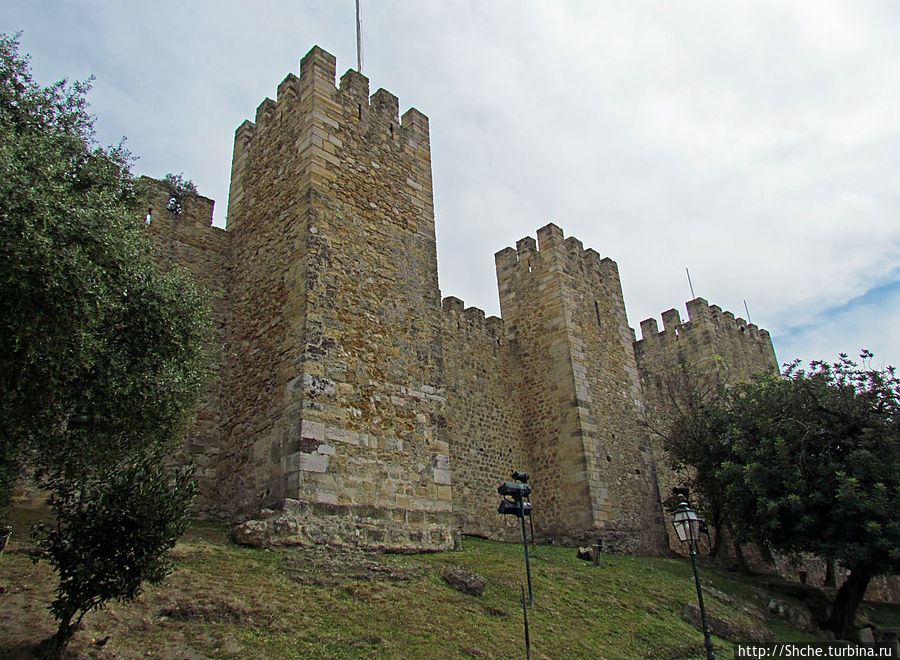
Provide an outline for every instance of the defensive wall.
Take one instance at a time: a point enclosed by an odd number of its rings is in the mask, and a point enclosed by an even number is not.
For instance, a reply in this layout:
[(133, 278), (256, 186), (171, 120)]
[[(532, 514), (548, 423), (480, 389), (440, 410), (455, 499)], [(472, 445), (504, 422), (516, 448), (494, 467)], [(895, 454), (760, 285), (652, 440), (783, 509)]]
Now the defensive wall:
[[(141, 194), (145, 202), (140, 211), (157, 249), (158, 257), (165, 267), (177, 264), (187, 269), (197, 283), (209, 292), (214, 339), (214, 372), (206, 387), (194, 422), (188, 431), (183, 448), (184, 455), (194, 462), (202, 486), (196, 505), (200, 514), (215, 515), (224, 492), (219, 489), (219, 453), (223, 443), (222, 428), (226, 357), (224, 353), (227, 323), (231, 316), (228, 292), (231, 270), (228, 258), (232, 234), (211, 225), (214, 202), (206, 197), (190, 194), (179, 200), (174, 199), (174, 190), (164, 182), (142, 177), (139, 182)], [(179, 213), (173, 212), (173, 201), (180, 201)]]
[(212, 294), (220, 360), (184, 449), (200, 463), (202, 511), (243, 522), (244, 540), (259, 543), (319, 543), (401, 550), (433, 550), (454, 547), (460, 532), (498, 538), (516, 538), (518, 521), (498, 515), (496, 487), (516, 468), (533, 474), (536, 533), (545, 540), (576, 542), (602, 537), (608, 550), (644, 554), (666, 552), (666, 522), (661, 505), (660, 474), (666, 469), (643, 420), (648, 407), (665, 405), (654, 386), (673, 364), (702, 373), (727, 366), (729, 377), (775, 366), (769, 334), (697, 299), (689, 303), (690, 320), (683, 324), (672, 311), (665, 313), (663, 333), (646, 320), (638, 343), (627, 323), (617, 264), (550, 224), (495, 254), (502, 320), (449, 296), (442, 301), (438, 287), (428, 119), (415, 108), (398, 117), (398, 99), (383, 89), (369, 95), (369, 80), (351, 69), (335, 84), (335, 58), (316, 46), (301, 61), (299, 77), (290, 73), (278, 87), (276, 100), (266, 99), (236, 131), (226, 231), (210, 226), (212, 201), (188, 195), (175, 211), (164, 183), (145, 180), (152, 233), (163, 263), (184, 264)]

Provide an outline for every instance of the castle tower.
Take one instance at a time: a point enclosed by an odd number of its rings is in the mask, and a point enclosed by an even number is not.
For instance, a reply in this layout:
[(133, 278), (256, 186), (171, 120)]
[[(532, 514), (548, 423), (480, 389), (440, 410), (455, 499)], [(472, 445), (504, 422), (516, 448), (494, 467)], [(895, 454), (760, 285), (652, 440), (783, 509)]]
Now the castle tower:
[(564, 239), (562, 230), (551, 223), (538, 231), (538, 243), (528, 236), (495, 255), (502, 316), (517, 371), (524, 422), (524, 441), (537, 500), (534, 524), (548, 535), (580, 541), (602, 536), (606, 548), (619, 552), (654, 553), (664, 547), (663, 520), (648, 436), (639, 423), (640, 387), (632, 346), (633, 335), (627, 324), (617, 266), (572, 238)]
[[(683, 322), (676, 308), (662, 312), (663, 330), (659, 331), (657, 320), (652, 318), (640, 322), (642, 338), (633, 344), (640, 375), (645, 407), (645, 416), (654, 432), (651, 437), (658, 468), (659, 488), (664, 497), (672, 493), (672, 487), (683, 484), (685, 480), (667, 467), (667, 456), (662, 438), (677, 416), (689, 411), (717, 394), (718, 388), (750, 379), (759, 374), (778, 373), (778, 364), (769, 333), (701, 298), (695, 298), (687, 303), (688, 319)], [(677, 551), (683, 550), (667, 525), (670, 546)]]
[(778, 364), (769, 333), (753, 324), (698, 297), (686, 303), (689, 319), (683, 322), (676, 308), (662, 312), (663, 329), (660, 333), (656, 319), (651, 318), (640, 322), (642, 338), (635, 342), (635, 351), (645, 396), (651, 404), (668, 410), (675, 404), (681, 407), (690, 401), (674, 401), (671, 397), (701, 397), (715, 386), (745, 381), (761, 373), (778, 373)]
[(229, 354), (224, 401), (223, 479), (228, 477), (232, 511), (248, 511), (290, 500), (304, 523), (294, 530), (298, 542), (324, 541), (387, 548), (445, 548), (453, 545), (449, 451), (442, 420), (444, 397), (428, 119), (413, 108), (398, 118), (398, 99), (382, 88), (369, 98), (367, 78), (349, 70), (335, 88), (335, 58), (315, 46), (301, 61), (299, 78), (290, 73), (278, 87), (277, 100), (266, 99), (258, 106), (255, 122), (245, 122), (236, 130), (227, 229), (232, 236), (232, 317), (227, 340)]

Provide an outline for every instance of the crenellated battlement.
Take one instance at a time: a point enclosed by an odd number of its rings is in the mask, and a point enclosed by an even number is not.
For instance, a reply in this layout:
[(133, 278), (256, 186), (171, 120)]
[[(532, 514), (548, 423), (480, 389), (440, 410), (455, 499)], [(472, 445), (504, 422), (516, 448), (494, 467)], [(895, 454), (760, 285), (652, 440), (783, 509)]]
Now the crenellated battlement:
[(299, 98), (300, 94), (300, 80), (295, 74), (289, 73), (277, 87), (277, 103), (282, 104), (289, 103), (294, 100)]
[(676, 308), (662, 312), (663, 330), (659, 330), (656, 318), (646, 319), (640, 323), (642, 339), (634, 342), (634, 350), (640, 373), (647, 414), (661, 428), (672, 422), (673, 411), (685, 405), (692, 406), (722, 386), (742, 381), (763, 373), (777, 373), (778, 365), (769, 333), (700, 297), (687, 302), (688, 319), (683, 322)]
[(212, 232), (221, 232), (221, 229), (212, 225), (214, 200), (194, 193), (185, 193), (178, 201), (178, 212), (172, 205), (173, 189), (165, 181), (143, 176), (138, 180), (138, 188), (142, 197), (146, 204), (145, 222), (151, 226), (153, 232), (174, 232), (177, 225), (183, 235), (186, 225), (207, 229)]
[(445, 316), (456, 321), (456, 329), (462, 329), (464, 324), (467, 329), (484, 330), (485, 336), (500, 339), (503, 335), (503, 322), (501, 318), (496, 316), (486, 317), (483, 310), (474, 306), (466, 307), (463, 300), (453, 296), (443, 297), (442, 310)]
[(601, 277), (614, 277), (617, 281), (619, 277), (617, 263), (608, 257), (601, 257), (597, 251), (591, 248), (585, 248), (580, 240), (571, 236), (565, 237), (562, 229), (551, 222), (537, 231), (537, 240), (527, 235), (517, 241), (515, 248), (508, 247), (495, 253), (495, 263), (499, 278), (502, 273), (504, 278), (525, 273), (533, 273), (537, 269), (550, 269), (556, 266), (579, 270), (583, 273), (595, 274)]
[[(235, 145), (245, 151), (275, 118), (293, 117), (312, 99), (317, 99), (332, 109), (340, 106), (342, 119), (364, 124), (368, 130), (379, 130), (399, 145), (414, 152), (428, 146), (429, 129), (427, 117), (415, 108), (411, 108), (400, 118), (398, 97), (382, 88), (369, 96), (369, 78), (350, 68), (341, 78), (339, 86), (335, 86), (336, 59), (316, 45), (300, 61), (300, 76), (289, 73), (278, 86), (276, 100), (265, 98), (257, 107), (254, 122), (246, 121), (236, 130)], [(323, 122), (326, 128), (338, 128), (338, 124), (327, 111), (313, 111), (312, 118)]]
[(720, 333), (738, 339), (771, 346), (771, 338), (768, 331), (748, 322), (729, 311), (724, 311), (717, 305), (711, 305), (703, 298), (699, 297), (685, 303), (689, 319), (682, 322), (679, 311), (673, 308), (662, 313), (663, 329), (660, 330), (656, 319), (650, 318), (641, 321), (640, 325), (642, 338), (637, 342), (650, 341), (674, 341), (693, 332), (700, 328), (711, 328), (713, 332)]

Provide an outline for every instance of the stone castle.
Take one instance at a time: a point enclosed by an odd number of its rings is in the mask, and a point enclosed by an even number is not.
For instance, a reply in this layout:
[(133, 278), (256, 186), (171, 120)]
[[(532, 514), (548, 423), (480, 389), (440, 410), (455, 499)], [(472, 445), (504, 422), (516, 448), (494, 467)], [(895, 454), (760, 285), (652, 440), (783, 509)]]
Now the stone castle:
[(666, 550), (668, 524), (660, 501), (672, 479), (659, 445), (645, 422), (648, 412), (664, 413), (669, 377), (678, 372), (731, 379), (778, 368), (769, 333), (699, 298), (688, 303), (686, 322), (675, 309), (664, 312), (662, 332), (652, 318), (641, 323), (642, 340), (628, 327), (617, 265), (551, 224), (495, 254), (502, 318), (491, 317), (453, 297), (440, 298), (437, 271), (428, 118), (414, 108), (398, 117), (398, 98), (381, 88), (370, 97), (368, 78), (350, 69), (335, 87), (335, 57), (315, 46), (277, 88), (277, 99), (260, 103), (254, 122), (246, 121), (236, 130), (226, 231), (212, 226), (212, 200), (190, 195), (173, 206), (169, 186), (144, 178), (149, 228), (165, 262), (185, 265), (212, 293), (219, 362), (184, 448), (199, 467), (202, 512), (241, 521), (256, 515), (255, 532), (267, 542), (326, 543), (399, 550), (430, 550), (454, 547), (460, 532), (502, 539), (520, 534), (516, 518), (498, 515), (496, 487), (516, 469), (532, 473), (535, 530), (540, 538), (568, 541), (601, 538), (610, 551), (653, 554)]

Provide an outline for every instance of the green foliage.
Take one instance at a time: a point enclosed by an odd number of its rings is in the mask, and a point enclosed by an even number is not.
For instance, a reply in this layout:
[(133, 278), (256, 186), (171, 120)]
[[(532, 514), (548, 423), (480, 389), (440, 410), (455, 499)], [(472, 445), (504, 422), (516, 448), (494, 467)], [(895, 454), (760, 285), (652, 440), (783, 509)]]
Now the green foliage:
[(167, 209), (176, 214), (182, 213), (184, 199), (188, 195), (197, 195), (198, 191), (194, 183), (190, 180), (184, 178), (183, 173), (176, 175), (171, 173), (167, 173), (163, 180), (169, 189), (169, 199), (167, 203)]
[[(664, 436), (665, 445), (674, 469), (684, 475), (691, 474), (683, 479), (697, 497), (693, 499), (694, 505), (705, 519), (716, 528), (718, 543), (720, 527), (728, 525), (723, 504), (724, 483), (719, 476), (720, 465), (727, 458), (729, 449), (726, 430), (728, 422), (726, 412), (719, 404), (728, 391), (723, 388), (718, 388), (683, 410), (682, 416), (673, 422), (671, 431)], [(673, 512), (682, 498), (672, 497), (664, 503)]]
[(92, 119), (87, 113), (84, 96), (89, 84), (61, 82), (44, 89), (32, 82), (26, 59), (18, 57), (16, 40), (0, 35), (0, 341), (5, 348), (0, 357), (0, 494), (6, 489), (25, 450), (38, 452), (37, 465), (44, 471), (60, 470), (74, 475), (90, 467), (118, 460), (118, 450), (160, 442), (178, 433), (185, 415), (202, 387), (206, 326), (204, 299), (180, 272), (162, 274), (151, 259), (148, 237), (133, 214), (134, 194), (127, 153), (121, 148), (104, 149), (93, 145)]
[[(61, 622), (57, 641), (64, 645), (72, 612), (83, 612), (113, 597), (132, 598), (143, 579), (156, 579), (164, 573), (163, 551), (174, 543), (192, 494), (181, 478), (169, 494), (157, 465), (162, 459), (160, 448), (183, 433), (186, 418), (202, 389), (206, 373), (208, 327), (207, 301), (182, 271), (161, 272), (153, 259), (148, 235), (137, 216), (134, 182), (129, 169), (130, 155), (121, 147), (97, 147), (85, 98), (90, 82), (41, 87), (32, 81), (27, 59), (18, 55), (18, 40), (0, 34), (0, 346), (0, 492), (0, 509), (8, 503), (11, 486), (27, 464), (41, 486), (52, 491), (58, 526), (44, 538), (44, 554), (61, 574), (58, 597), (51, 609)], [(191, 184), (180, 179), (176, 183), (183, 190)]]
[(41, 559), (46, 559), (59, 573), (59, 584), (50, 609), (59, 622), (59, 629), (54, 640), (57, 652), (65, 646), (88, 611), (102, 607), (111, 600), (129, 601), (139, 595), (143, 583), (159, 584), (171, 570), (173, 564), (166, 555), (186, 529), (195, 488), (190, 469), (171, 477), (162, 469), (160, 447), (126, 459), (121, 464), (99, 471), (78, 482), (65, 479), (53, 480), (54, 491), (49, 504), (56, 517), (56, 525), (40, 525), (35, 530)]
[[(795, 362), (786, 368), (782, 378), (766, 378), (730, 389), (725, 396), (677, 423), (669, 449), (683, 463), (695, 466), (704, 489), (716, 492), (741, 539), (754, 541), (769, 550), (791, 553), (806, 552), (837, 560), (852, 572), (846, 588), (863, 592), (870, 576), (900, 571), (900, 441), (900, 384), (893, 369), (863, 368), (843, 355), (836, 363), (813, 362), (807, 372)], [(847, 612), (833, 612), (833, 622), (839, 635), (847, 634)], [(847, 598), (849, 607), (862, 593), (851, 596), (841, 592), (837, 602)], [(862, 359), (869, 362), (872, 353), (863, 352)]]
[(730, 455), (716, 476), (726, 484), (725, 495), (731, 514), (742, 521), (742, 534), (777, 550), (810, 552), (837, 559), (849, 569), (865, 568), (877, 574), (900, 570), (900, 446), (897, 433), (900, 385), (892, 370), (861, 369), (844, 355), (836, 364), (813, 363), (807, 373), (795, 363), (786, 368), (783, 380), (770, 379), (737, 388), (730, 398)]

